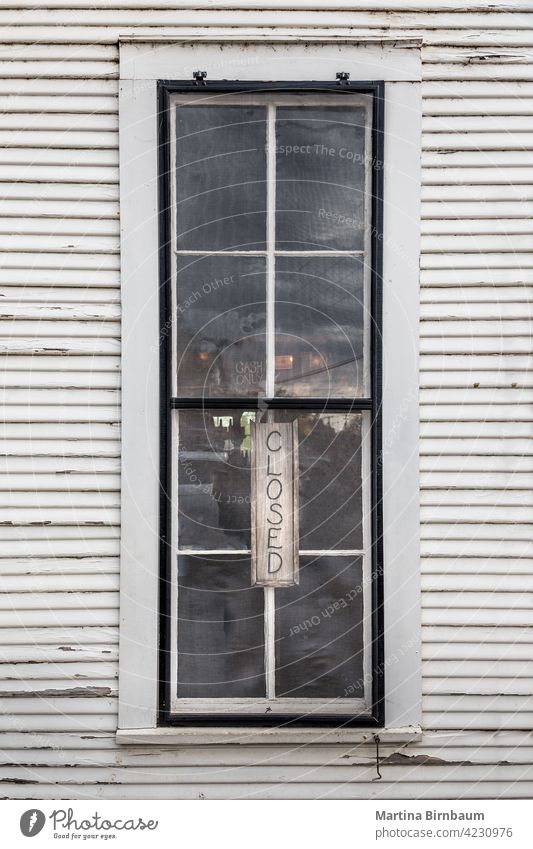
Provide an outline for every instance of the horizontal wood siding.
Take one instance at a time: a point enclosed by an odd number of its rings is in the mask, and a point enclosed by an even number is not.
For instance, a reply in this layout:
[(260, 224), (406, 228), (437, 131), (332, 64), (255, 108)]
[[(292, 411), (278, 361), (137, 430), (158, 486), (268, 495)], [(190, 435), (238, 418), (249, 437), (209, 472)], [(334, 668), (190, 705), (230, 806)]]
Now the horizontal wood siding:
[[(0, 740), (0, 795), (12, 798), (371, 798), (530, 797), (533, 792), (533, 448), (532, 310), (533, 278), (533, 69), (533, 16), (524, 0), (490, 6), (458, 0), (427, 3), (402, 0), (361, 4), (335, 0), (328, 11), (319, 0), (227, 3), (129, 0), (49, 0), (43, 9), (30, 0), (15, 0), (0, 12), (0, 251), (0, 364), (3, 386), (0, 465)], [(213, 35), (222, 27), (237, 27), (251, 38), (274, 26), (279, 34), (332, 35), (424, 35), (423, 204), (421, 278), (421, 432), (424, 718), (423, 739), (407, 744), (381, 742), (380, 781), (376, 781), (376, 745), (117, 747), (118, 544), (120, 513), (120, 326), (118, 168), (118, 35), (139, 32), (179, 34), (184, 27)]]

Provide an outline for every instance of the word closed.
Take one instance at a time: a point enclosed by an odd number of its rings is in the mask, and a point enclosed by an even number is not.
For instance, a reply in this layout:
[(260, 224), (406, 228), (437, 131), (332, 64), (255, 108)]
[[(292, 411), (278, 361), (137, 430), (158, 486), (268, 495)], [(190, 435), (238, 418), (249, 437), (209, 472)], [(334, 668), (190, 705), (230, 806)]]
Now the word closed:
[(252, 493), (252, 584), (268, 587), (287, 587), (298, 583), (298, 440), (297, 421), (280, 423), (260, 422), (252, 423), (251, 489)]

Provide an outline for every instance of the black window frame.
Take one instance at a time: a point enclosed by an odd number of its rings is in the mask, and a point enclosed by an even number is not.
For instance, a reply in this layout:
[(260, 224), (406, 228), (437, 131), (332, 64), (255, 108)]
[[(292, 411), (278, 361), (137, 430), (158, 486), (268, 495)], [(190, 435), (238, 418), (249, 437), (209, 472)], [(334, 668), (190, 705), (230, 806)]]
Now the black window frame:
[[(352, 81), (252, 82), (193, 80), (159, 80), (157, 85), (158, 147), (158, 195), (160, 356), (159, 545), (159, 683), (158, 726), (189, 727), (253, 726), (260, 727), (383, 727), (385, 723), (385, 690), (382, 481), (382, 276), (383, 252), (384, 108), (385, 85), (383, 81)], [(371, 412), (371, 500), (372, 702), (370, 712), (352, 716), (320, 714), (307, 715), (205, 714), (172, 714), (170, 710), (171, 616), (171, 515), (170, 502), (172, 465), (171, 460), (171, 415), (173, 409), (228, 409), (232, 407), (250, 409), (270, 409), (354, 412), (366, 410)], [(271, 398), (175, 398), (172, 394), (172, 337), (167, 331), (172, 319), (171, 267), (170, 134), (170, 94), (200, 93), (265, 93), (364, 94), (372, 96), (371, 217), (371, 248), (370, 303), (371, 321), (370, 347), (371, 398)]]

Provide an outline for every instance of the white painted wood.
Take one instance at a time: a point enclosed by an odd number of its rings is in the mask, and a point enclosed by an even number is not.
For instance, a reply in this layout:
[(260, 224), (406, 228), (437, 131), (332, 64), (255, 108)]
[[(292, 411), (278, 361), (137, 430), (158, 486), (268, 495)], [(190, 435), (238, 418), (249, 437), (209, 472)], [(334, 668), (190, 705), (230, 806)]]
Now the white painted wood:
[[(424, 13), (412, 16), (417, 24), (423, 23), (430, 27), (436, 20), (444, 19), (449, 26), (451, 21), (462, 29), (462, 24), (457, 23), (464, 15), (452, 14), (427, 14), (427, 6), (419, 0), (412, 0), (407, 4), (402, 0), (392, 0), (388, 2), (381, 1), (372, 4), (372, 9), (376, 12), (371, 15), (366, 13), (365, 21), (369, 22), (375, 18), (380, 22), (380, 12), (391, 10), (400, 12), (406, 9)], [(459, 0), (453, 4), (446, 0), (437, 0), (432, 5), (432, 12), (448, 13), (458, 11), (466, 13), (485, 11), (484, 5), (470, 0)], [(529, 7), (525, 0), (516, 0), (492, 7), (487, 14), (493, 24), (494, 18), (490, 16), (490, 11), (509, 12), (527, 11)], [(242, 9), (266, 8), (284, 10), (287, 4), (276, 0), (271, 0), (267, 3), (261, 3), (256, 0), (243, 0)], [(115, 9), (142, 9), (153, 8), (146, 0), (116, 0)], [(203, 0), (196, 3), (198, 9), (211, 8), (232, 10), (226, 2), (211, 4)], [(298, 8), (308, 10), (324, 8), (315, 0), (304, 0)], [(88, 0), (74, 0), (73, 8), (93, 8), (93, 4)], [(23, 9), (31, 6), (30, 0), (16, 0), (12, 4), (13, 8)], [(175, 0), (164, 0), (158, 3), (159, 8), (175, 7)], [(503, 18), (502, 26), (508, 25), (512, 15), (499, 14), (496, 19)], [(60, 0), (53, 0), (48, 5), (48, 9), (61, 8)], [(336, 2), (337, 9), (351, 8), (349, 2)], [(475, 16), (471, 14), (467, 23), (473, 24)], [(517, 27), (525, 23), (515, 18)], [(410, 16), (404, 20), (408, 23), (412, 20)], [(482, 19), (478, 24), (482, 27)], [(485, 26), (490, 26), (486, 21)]]
[(298, 480), (298, 423), (296, 419), (290, 423), (251, 422), (251, 467), (252, 577), (252, 584), (267, 587), (292, 586), (299, 583)]
[(114, 575), (118, 574), (118, 563), (110, 557), (77, 557), (61, 559), (60, 569), (52, 558), (35, 558), (29, 563), (22, 558), (11, 558), (3, 563), (3, 581), (9, 581), (11, 576), (18, 576), (20, 580), (30, 581), (34, 580), (38, 581), (40, 576), (51, 579), (53, 585), (53, 580), (62, 580), (63, 576), (69, 577), (81, 574), (91, 577), (105, 574)]
[[(324, 43), (328, 39), (318, 36), (313, 52), (312, 69), (308, 57), (301, 47), (288, 45), (275, 34), (271, 36), (272, 42), (280, 42), (272, 52), (264, 33), (253, 46), (248, 43), (239, 45), (239, 34), (209, 35), (203, 39), (196, 34), (191, 45), (191, 34), (183, 30), (176, 44), (159, 43), (147, 50), (141, 38), (131, 43), (122, 42), (120, 54), (120, 79), (190, 79), (199, 59), (198, 45), (201, 41), (201, 58), (204, 66), (218, 69), (222, 79), (232, 67), (238, 68), (238, 78), (242, 80), (272, 79), (272, 61), (282, 65), (285, 79), (301, 80), (308, 79), (334, 79), (339, 60), (338, 45)], [(342, 49), (343, 69), (351, 73), (352, 79), (420, 80), (420, 63), (418, 46), (388, 45), (384, 39), (374, 44), (368, 40), (352, 36), (344, 42)]]
[(6, 628), (3, 632), (3, 643), (7, 646), (32, 645), (30, 644), (63, 646), (62, 659), (69, 658), (69, 641), (73, 647), (88, 645), (112, 646), (118, 642), (118, 629), (106, 627), (99, 625), (76, 627), (62, 629), (54, 627), (48, 629), (36, 627), (35, 629), (24, 629), (22, 634), (19, 629)]
[(384, 289), (383, 336), (383, 482), (384, 560), (386, 689), (386, 721), (398, 725), (419, 724), (421, 717), (420, 693), (421, 681), (420, 646), (419, 498), (418, 461), (418, 318), (419, 306), (418, 267), (419, 245), (419, 197), (416, 190), (420, 166), (420, 129), (421, 101), (418, 87), (402, 83), (387, 85), (386, 94), (388, 108), (386, 113), (385, 160), (392, 166), (385, 179), (384, 210), (384, 229), (390, 249), (384, 251), (383, 285)]
[(157, 179), (156, 98), (155, 83), (124, 81), (120, 89), (121, 165), (121, 220), (122, 332), (122, 427), (121, 524), (120, 697), (119, 727), (152, 727), (156, 724), (158, 665), (157, 661), (158, 605), (159, 536), (158, 489), (159, 348), (158, 344), (159, 322), (157, 244)]
[[(253, 699), (255, 698), (223, 698), (217, 699), (215, 708), (220, 717), (219, 721), (220, 727), (224, 727), (224, 714), (250, 714), (258, 716), (283, 715), (299, 713), (305, 713), (306, 717), (311, 720), (314, 714), (325, 713), (342, 717), (362, 713), (367, 707), (364, 699), (323, 699), (307, 698), (303, 699), (291, 698), (277, 698), (273, 692), (272, 697)], [(213, 715), (213, 699), (196, 699), (178, 698), (173, 701), (172, 707), (173, 713), (189, 715), (193, 713), (199, 716), (204, 714)], [(271, 690), (274, 690), (274, 681), (270, 680)], [(271, 591), (273, 587), (268, 587), (264, 588)]]
[[(254, 767), (237, 766), (220, 769), (217, 785), (234, 787), (236, 782), (273, 785), (283, 780), (286, 792), (290, 797), (292, 785), (312, 779), (319, 786), (330, 786), (330, 790), (347, 779), (346, 770), (343, 765), (335, 766), (326, 765), (310, 770), (308, 766), (272, 765), (267, 762)], [(214, 770), (209, 766), (190, 767), (149, 765), (140, 770), (130, 769), (119, 766), (112, 770), (116, 776), (115, 785), (124, 789), (130, 784), (130, 792), (140, 794), (147, 785), (162, 793), (168, 788), (197, 788), (197, 795), (213, 774)], [(59, 783), (68, 781), (69, 767), (55, 766), (34, 769), (10, 765), (0, 768), (0, 779), (5, 781), (7, 777)], [(527, 781), (531, 774), (531, 770), (521, 764), (500, 766), (495, 763), (491, 771), (493, 778), (512, 782)], [(442, 765), (433, 763), (427, 774), (436, 782), (447, 780), (453, 781), (453, 776), (458, 771), (456, 763)], [(355, 776), (352, 780), (358, 788), (376, 777), (376, 763), (371, 761), (352, 770)], [(462, 782), (477, 782), (489, 772), (483, 764), (468, 765), (464, 764), (461, 771)], [(97, 784), (98, 768), (81, 765), (77, 770), (77, 781), (89, 786)], [(397, 781), (405, 770), (405, 764), (385, 761), (384, 767), (391, 782)], [(533, 784), (529, 779), (528, 786)]]
[[(402, 362), (401, 374), (394, 374), (392, 362), (399, 363), (396, 346), (404, 347), (402, 334), (411, 334), (418, 317), (417, 303), (418, 275), (410, 270), (417, 267), (419, 244), (418, 234), (419, 196), (411, 191), (412, 203), (401, 220), (395, 214), (397, 193), (410, 194), (400, 175), (406, 175), (410, 190), (419, 170), (420, 148), (420, 120), (405, 121), (406, 114), (420, 115), (420, 89), (411, 83), (388, 83), (387, 102), (388, 137), (396, 141), (386, 150), (391, 174), (400, 176), (386, 182), (385, 207), (392, 245), (404, 244), (402, 262), (398, 262), (394, 250), (386, 251), (385, 276), (391, 295), (386, 288), (385, 297), (391, 322), (385, 352), (387, 392), (393, 384), (399, 393), (415, 392), (411, 411), (404, 424), (401, 442), (406, 453), (415, 458), (418, 435), (416, 396), (417, 346), (415, 341), (414, 356)], [(420, 718), (419, 601), (419, 583), (416, 542), (418, 533), (418, 494), (417, 467), (411, 459), (411, 470), (404, 472), (404, 481), (409, 481), (416, 496), (409, 510), (405, 510), (405, 498), (392, 485), (394, 474), (386, 481), (385, 508), (393, 516), (400, 502), (405, 512), (401, 526), (397, 525), (394, 540), (390, 528), (393, 524), (386, 525), (391, 552), (403, 549), (405, 540), (409, 540), (410, 554), (404, 553), (410, 564), (400, 580), (400, 568), (389, 568), (387, 612), (389, 611), (387, 641), (392, 682), (387, 710), (388, 726), (417, 724)], [(133, 88), (125, 83), (123, 91), (128, 93), (128, 123), (135, 123), (135, 111), (131, 105), (136, 90), (154, 91), (145, 81), (152, 75), (178, 77), (184, 74), (179, 65), (194, 60), (194, 65), (212, 62), (220, 54), (209, 44), (202, 45), (199, 56), (183, 43), (177, 44), (157, 44), (147, 53), (143, 43), (124, 44), (121, 48), (121, 75), (127, 79), (134, 74)], [(364, 76), (369, 67), (359, 67), (358, 62), (380, 61), (380, 76), (415, 79), (419, 78), (419, 63), (411, 48), (395, 46), (395, 68), (389, 71), (384, 47), (357, 44), (343, 47), (344, 62), (356, 61), (356, 76)], [(316, 78), (317, 61), (329, 62), (335, 54), (327, 45), (320, 47), (313, 59), (301, 57), (297, 46), (281, 44), (273, 51), (272, 47), (254, 47), (254, 67), (244, 67), (244, 79), (258, 72), (257, 63), (270, 61), (273, 55), (282, 60), (289, 76)], [(393, 320), (394, 292), (400, 281), (404, 289), (404, 324), (401, 332)], [(403, 398), (390, 393), (385, 402), (385, 428), (391, 428)], [(410, 621), (399, 622), (395, 610), (398, 593), (405, 594), (406, 604), (412, 611)], [(153, 229), (139, 240), (140, 220), (135, 239), (155, 255), (157, 246)], [(137, 168), (136, 181), (125, 183), (123, 170), (121, 184), (123, 196), (129, 196), (134, 189), (138, 190), (140, 173)], [(241, 61), (243, 47), (230, 43), (224, 47), (225, 52)], [(154, 179), (155, 170), (144, 175), (145, 185)], [(153, 198), (147, 196), (145, 208), (152, 208)], [(128, 537), (123, 525), (123, 546)], [(397, 62), (402, 49), (405, 62)], [(139, 367), (135, 371), (135, 380), (139, 383)], [(123, 610), (129, 607), (127, 597), (123, 603)], [(123, 472), (128, 466), (123, 459)], [(155, 560), (151, 568), (156, 574)]]
[[(331, 742), (348, 743), (367, 743), (373, 741), (374, 735), (371, 731), (342, 728), (256, 728), (252, 733), (249, 728), (159, 728), (147, 731), (141, 730), (118, 731), (117, 742), (139, 744), (153, 742), (166, 745), (175, 745), (177, 741), (182, 745), (233, 741), (242, 744), (246, 742), (251, 745), (270, 742), (277, 743), (325, 743)], [(415, 740), (422, 735), (419, 727), (407, 727), (381, 731), (384, 741), (403, 742)]]
[[(110, 783), (98, 788), (99, 798), (114, 800), (135, 798), (152, 799), (204, 799), (217, 800), (240, 799), (285, 800), (334, 798), (339, 800), (366, 797), (372, 787), (372, 798), (385, 800), (406, 798), (405, 794), (415, 797), (419, 794), (423, 775), (429, 775), (417, 768), (416, 772), (408, 774), (415, 780), (402, 782), (400, 791), (398, 771), (390, 781), (380, 782), (378, 790), (372, 783), (372, 773), (368, 772), (368, 784), (353, 784), (345, 779), (333, 784), (319, 781), (299, 783), (288, 782), (260, 783), (252, 785), (248, 782), (228, 784), (207, 783), (167, 786), (114, 784)], [(429, 797), (429, 790), (425, 790), (425, 798), (447, 799), (456, 792), (460, 792), (463, 799), (492, 799), (501, 796), (512, 783), (516, 797), (528, 799), (533, 791), (533, 782), (524, 781), (505, 781), (505, 772), (500, 769), (498, 780), (481, 782), (467, 779), (461, 783), (456, 779), (457, 767), (453, 767), (447, 780), (434, 783)], [(12, 798), (23, 799), (56, 799), (58, 789), (70, 799), (87, 799), (87, 790), (84, 784), (31, 783), (31, 778), (27, 778), (29, 782), (22, 787), (15, 784)], [(474, 783), (478, 789), (472, 790)]]

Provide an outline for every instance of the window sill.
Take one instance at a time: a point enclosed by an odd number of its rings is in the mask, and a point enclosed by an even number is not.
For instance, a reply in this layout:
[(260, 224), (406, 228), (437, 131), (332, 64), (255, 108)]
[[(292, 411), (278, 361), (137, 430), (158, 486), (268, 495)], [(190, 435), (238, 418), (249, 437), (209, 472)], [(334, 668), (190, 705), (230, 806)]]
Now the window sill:
[(422, 730), (420, 726), (380, 729), (320, 728), (303, 728), (297, 729), (281, 728), (230, 728), (226, 727), (214, 728), (177, 728), (167, 727), (163, 728), (119, 729), (116, 734), (116, 743), (124, 745), (216, 745), (225, 743), (254, 745), (261, 744), (362, 744), (371, 742), (379, 735), (380, 742), (395, 743), (410, 742), (421, 738)]

